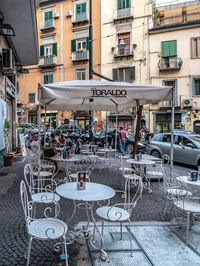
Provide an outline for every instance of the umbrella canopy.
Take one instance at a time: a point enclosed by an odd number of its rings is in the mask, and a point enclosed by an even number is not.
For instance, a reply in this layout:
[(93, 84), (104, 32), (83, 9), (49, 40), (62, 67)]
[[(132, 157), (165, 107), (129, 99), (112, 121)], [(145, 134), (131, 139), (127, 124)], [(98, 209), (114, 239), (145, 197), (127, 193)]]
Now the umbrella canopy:
[(42, 105), (46, 105), (46, 110), (56, 110), (61, 111), (65, 110), (78, 111), (82, 110), (105, 111), (116, 111), (116, 103), (118, 106), (118, 111), (122, 111), (122, 110), (140, 105), (143, 105), (171, 99), (172, 97), (172, 92), (171, 87), (163, 86), (142, 85), (130, 83), (118, 82), (103, 81), (93, 80), (75, 80), (71, 81), (40, 85), (41, 91), (41, 101)]

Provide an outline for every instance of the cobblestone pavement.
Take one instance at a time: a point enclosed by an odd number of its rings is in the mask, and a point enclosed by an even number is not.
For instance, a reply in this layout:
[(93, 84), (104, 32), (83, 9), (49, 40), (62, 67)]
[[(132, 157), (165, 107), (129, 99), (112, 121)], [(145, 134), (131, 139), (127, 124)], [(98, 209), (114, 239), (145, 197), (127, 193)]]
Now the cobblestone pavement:
[[(0, 182), (2, 178), (9, 179), (12, 175), (12, 183), (7, 188), (4, 181), (5, 190), (3, 190), (0, 196), (0, 247), (0, 266), (13, 265), (25, 265), (26, 260), (24, 256), (27, 248), (27, 238), (24, 215), (20, 200), (19, 186), (20, 182), (23, 178), (23, 167), (24, 165), (20, 158), (15, 158), (14, 166), (7, 168), (4, 167), (0, 169)], [(142, 198), (138, 203), (132, 215), (131, 220), (134, 221), (160, 221), (164, 203), (164, 192), (159, 188), (155, 182), (152, 185), (153, 194), (149, 194), (148, 191), (144, 190)], [(31, 265), (61, 265), (58, 254), (53, 251), (54, 242), (50, 241), (44, 241), (34, 240), (32, 245), (31, 254)], [(95, 170), (91, 178), (93, 182), (96, 182), (109, 185), (116, 189), (120, 189), (123, 182), (122, 176), (119, 172), (106, 169), (101, 170)], [(59, 219), (66, 221), (72, 212), (73, 208), (73, 201), (61, 199), (61, 211), (59, 217)], [(79, 263), (77, 258), (81, 245), (75, 242), (73, 245), (69, 245), (68, 250), (69, 256), (69, 265), (84, 265)], [(74, 220), (68, 225), (72, 229), (79, 221), (86, 221), (86, 216), (84, 210), (78, 210)], [(170, 221), (172, 217), (170, 205), (165, 216), (165, 221)], [(121, 201), (117, 196), (111, 200), (111, 203), (115, 203)], [(188, 168), (184, 168), (180, 166), (176, 168), (180, 171), (188, 171)]]

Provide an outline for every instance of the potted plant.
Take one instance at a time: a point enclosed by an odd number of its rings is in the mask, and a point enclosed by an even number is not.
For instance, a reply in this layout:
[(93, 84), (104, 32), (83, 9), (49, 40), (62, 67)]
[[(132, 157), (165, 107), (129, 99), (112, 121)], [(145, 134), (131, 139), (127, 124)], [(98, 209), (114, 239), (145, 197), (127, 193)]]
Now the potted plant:
[(10, 124), (8, 120), (5, 120), (4, 129), (5, 145), (4, 163), (5, 166), (11, 166), (13, 162), (13, 159), (14, 155), (10, 153), (9, 152), (9, 138)]

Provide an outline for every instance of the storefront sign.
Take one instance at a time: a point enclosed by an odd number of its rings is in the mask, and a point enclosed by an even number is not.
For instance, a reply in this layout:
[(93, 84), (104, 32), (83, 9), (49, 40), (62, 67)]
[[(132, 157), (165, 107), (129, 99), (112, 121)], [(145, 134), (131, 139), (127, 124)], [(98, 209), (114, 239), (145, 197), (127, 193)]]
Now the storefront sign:
[(123, 98), (127, 96), (127, 91), (125, 90), (106, 90), (105, 88), (105, 90), (93, 88), (92, 90), (91, 88), (92, 96), (93, 97), (107, 97), (105, 96), (110, 97), (123, 97)]
[(6, 91), (8, 94), (14, 98), (16, 98), (16, 88), (15, 87), (10, 80), (6, 77)]
[(6, 116), (6, 102), (2, 99), (0, 99), (0, 141), (1, 139), (0, 144), (0, 150), (4, 149), (5, 147), (5, 142), (4, 131), (4, 127)]

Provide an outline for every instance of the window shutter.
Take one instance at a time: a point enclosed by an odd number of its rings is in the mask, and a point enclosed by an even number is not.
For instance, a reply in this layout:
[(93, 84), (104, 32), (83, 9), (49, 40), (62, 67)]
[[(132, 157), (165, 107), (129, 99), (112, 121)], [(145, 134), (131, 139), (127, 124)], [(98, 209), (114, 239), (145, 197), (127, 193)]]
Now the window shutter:
[(169, 51), (169, 42), (161, 42), (162, 57), (169, 57), (170, 52)]
[(49, 11), (49, 20), (53, 19), (53, 11)]
[(174, 41), (170, 41), (169, 44), (169, 56), (177, 56), (177, 42), (175, 39)]
[(43, 57), (44, 55), (44, 45), (41, 45), (40, 48), (40, 56)]
[(44, 17), (45, 21), (49, 19), (49, 15), (48, 12), (45, 12)]
[(78, 4), (76, 6), (76, 14), (80, 14), (81, 12), (81, 6), (82, 5)]
[(89, 37), (86, 37), (86, 49), (89, 50)]
[(49, 76), (49, 83), (53, 83), (53, 75), (49, 75), (48, 78)]
[(53, 43), (53, 55), (56, 56), (57, 56), (57, 43)]
[(195, 80), (196, 79), (192, 78), (192, 96), (195, 96), (196, 95), (195, 84)]
[(117, 9), (121, 9), (121, 0), (117, 0)]
[(113, 80), (116, 81), (118, 80), (118, 69), (113, 69)]
[(71, 52), (76, 52), (76, 40), (71, 40)]
[(82, 3), (82, 13), (86, 13), (86, 2), (84, 3)]
[(130, 8), (131, 6), (131, 0), (126, 0), (126, 8)]
[(135, 79), (135, 66), (131, 67), (130, 68), (130, 82), (132, 83)]

